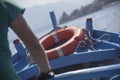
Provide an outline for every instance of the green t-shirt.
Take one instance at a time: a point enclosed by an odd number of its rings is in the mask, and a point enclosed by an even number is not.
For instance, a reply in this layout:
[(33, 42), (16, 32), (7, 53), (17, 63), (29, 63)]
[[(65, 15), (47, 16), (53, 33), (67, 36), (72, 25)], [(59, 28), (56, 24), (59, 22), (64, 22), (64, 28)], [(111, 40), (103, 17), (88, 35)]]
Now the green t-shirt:
[(10, 25), (15, 19), (23, 10), (24, 9), (22, 9), (17, 5), (19, 4), (17, 4), (11, 0), (0, 0), (0, 56), (4, 55), (5, 56), (9, 56), (10, 58), (11, 54), (9, 48), (7, 36), (8, 32), (8, 28)]
[(0, 80), (20, 80), (20, 79), (16, 74), (15, 70), (13, 69), (12, 64), (10, 60), (11, 54), (9, 47), (8, 38), (7, 40), (8, 29), (10, 25), (16, 18), (19, 14), (23, 12), (23, 9), (18, 6), (18, 4), (17, 4), (11, 0), (0, 0)]

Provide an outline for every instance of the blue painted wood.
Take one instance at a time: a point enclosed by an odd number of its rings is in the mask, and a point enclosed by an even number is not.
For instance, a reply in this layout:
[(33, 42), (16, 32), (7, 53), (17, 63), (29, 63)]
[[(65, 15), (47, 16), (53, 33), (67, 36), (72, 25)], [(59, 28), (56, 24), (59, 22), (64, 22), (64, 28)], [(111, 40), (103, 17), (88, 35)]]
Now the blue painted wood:
[[(54, 69), (60, 68), (64, 66), (74, 65), (75, 64), (89, 62), (95, 61), (106, 60), (113, 59), (119, 56), (120, 54), (117, 53), (119, 52), (115, 49), (110, 49), (108, 50), (104, 50), (96, 51), (79, 53), (72, 55), (66, 56), (56, 59), (50, 61), (50, 65), (51, 65), (53, 70)], [(24, 61), (26, 60), (21, 60), (21, 62), (18, 62), (20, 63), (16, 65), (18, 69), (18, 70), (21, 69), (21, 71), (18, 71), (19, 76), (24, 80), (31, 77), (39, 74), (39, 69), (38, 71), (37, 65), (33, 65), (29, 67), (30, 66), (26, 66), (27, 67), (23, 66), (24, 65), (26, 65), (23, 63), (25, 63)], [(18, 66), (21, 65), (22, 65), (21, 67)], [(22, 75), (25, 74), (27, 75)], [(23, 67), (23, 70), (22, 68)]]
[(120, 44), (120, 32), (118, 36), (119, 40), (119, 46)]
[(93, 25), (92, 18), (87, 18), (86, 21), (86, 28), (91, 31), (92, 29), (93, 31)]
[(16, 62), (13, 66), (17, 72), (21, 71), (22, 69), (28, 65), (28, 63), (26, 59), (27, 58), (22, 58)]
[(35, 76), (39, 75), (39, 71), (37, 65), (31, 65), (33, 66), (28, 67), (30, 66), (27, 66), (22, 70), (16, 73), (23, 79), (21, 80), (27, 80), (27, 79), (32, 77)]
[(21, 59), (26, 57), (26, 50), (21, 43), (22, 42), (18, 42), (18, 43), (14, 45), (17, 51), (17, 53), (12, 56), (12, 62), (13, 66), (17, 64)]
[(16, 54), (12, 56), (12, 64), (15, 65), (21, 58), (17, 52)]
[(120, 74), (116, 75), (110, 78), (110, 80), (120, 80)]
[(102, 41), (93, 43), (94, 44), (93, 47), (95, 50), (102, 50), (109, 49), (116, 48), (120, 47), (119, 44), (118, 44), (111, 42), (105, 41)]
[[(89, 32), (90, 30), (91, 37), (93, 33), (93, 25), (92, 18), (87, 18), (86, 21), (86, 28)], [(88, 34), (88, 33), (87, 32), (87, 34)]]
[[(111, 37), (110, 41), (105, 42), (101, 42), (98, 44), (93, 47), (95, 47), (100, 48), (95, 51), (87, 51), (86, 49), (86, 52), (76, 52), (71, 55), (66, 56), (52, 60), (50, 62), (51, 67), (52, 65), (52, 69), (55, 69), (60, 68), (66, 66), (82, 63), (97, 61), (108, 60), (116, 58), (119, 56), (120, 56), (120, 45), (117, 43), (120, 43), (120, 36), (119, 38), (118, 34), (111, 33), (107, 32), (94, 30), (94, 34), (95, 34), (94, 38), (97, 38), (106, 33), (109, 33)], [(17, 46), (18, 50), (18, 53), (12, 57), (13, 65), (15, 68), (18, 74), (21, 76), (22, 80), (26, 80), (26, 79), (39, 74), (39, 69), (38, 71), (37, 65), (27, 66), (28, 62), (27, 64), (26, 57), (26, 51), (24, 51), (24, 48), (19, 49), (21, 45), (19, 45)], [(20, 54), (19, 56), (19, 52), (20, 53), (22, 53), (22, 55)]]
[(108, 32), (104, 31), (94, 30), (93, 32), (93, 36), (94, 38), (98, 38), (103, 35), (106, 34), (110, 34), (110, 38), (109, 42), (113, 42), (118, 44), (120, 42), (119, 39), (118, 35), (119, 37), (119, 35), (115, 33)]
[(51, 19), (53, 26), (54, 30), (58, 29), (57, 24), (56, 16), (55, 15), (54, 11), (51, 11), (50, 14)]
[(71, 65), (76, 64), (89, 62), (96, 61), (108, 60), (113, 59), (119, 56), (120, 54), (119, 53), (120, 49), (118, 52), (118, 49), (116, 49), (112, 48), (114, 49), (102, 50), (97, 51), (85, 52), (79, 53), (72, 55), (66, 56), (52, 60), (50, 62), (52, 69), (62, 68), (60, 67), (62, 67)]
[(17, 52), (21, 58), (24, 57), (26, 57), (26, 50), (20, 42), (16, 44), (15, 43), (15, 47), (17, 51)]
[(106, 77), (106, 76), (110, 77), (115, 75), (120, 74), (120, 64), (117, 64), (113, 65), (106, 66), (91, 68), (85, 69), (74, 71), (68, 72), (61, 74), (56, 75), (53, 79), (48, 79), (51, 80), (83, 80), (97, 78)]
[[(82, 48), (84, 52), (77, 51), (70, 55), (59, 58), (52, 60), (50, 60), (50, 64), (53, 70), (54, 69), (60, 68), (62, 67), (76, 64), (90, 62), (96, 61), (109, 60), (117, 58), (119, 55), (120, 57), (120, 35), (118, 34), (107, 32), (103, 31), (93, 30), (92, 19), (88, 19), (86, 22), (86, 28), (93, 34), (91, 34), (93, 38), (98, 38), (105, 34), (109, 34), (110, 36), (110, 40), (106, 42), (100, 42), (96, 44), (94, 44), (93, 48), (99, 48), (94, 51), (90, 51), (89, 49), (85, 49), (85, 50)], [(115, 64), (117, 65), (112, 65), (108, 66), (100, 67), (86, 69), (74, 71), (62, 74), (56, 75), (54, 79), (50, 79), (53, 80), (78, 80), (83, 79), (81, 80), (87, 79), (94, 78), (92, 77), (97, 78), (107, 76), (113, 76), (117, 74), (120, 74), (120, 64)], [(14, 66), (16, 70), (18, 75), (23, 79), (21, 80), (25, 80), (31, 77), (35, 76), (39, 74), (39, 71), (37, 65), (35, 64), (31, 66), (28, 66), (28, 63), (26, 59), (26, 51), (24, 47), (23, 47), (21, 43), (17, 43), (19, 44), (15, 44), (15, 46), (18, 52), (12, 57), (12, 61), (13, 65)], [(54, 11), (52, 11), (51, 10), (50, 15), (54, 30), (58, 29), (57, 24), (57, 22), (56, 17)], [(101, 39), (106, 39), (106, 37), (105, 37)]]

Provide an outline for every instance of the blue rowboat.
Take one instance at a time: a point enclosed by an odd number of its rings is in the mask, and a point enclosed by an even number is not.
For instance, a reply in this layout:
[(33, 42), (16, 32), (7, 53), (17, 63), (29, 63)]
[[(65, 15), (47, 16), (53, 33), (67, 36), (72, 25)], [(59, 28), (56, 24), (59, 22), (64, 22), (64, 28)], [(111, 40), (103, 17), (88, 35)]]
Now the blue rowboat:
[[(52, 70), (54, 70), (56, 74), (54, 78), (50, 79), (51, 80), (99, 80), (120, 80), (120, 34), (108, 32), (96, 30), (93, 29), (92, 23), (92, 19), (90, 18), (86, 20), (86, 26), (87, 32), (84, 28), (83, 30), (85, 30), (84, 32), (88, 37), (90, 41), (86, 42), (83, 42), (83, 46), (82, 47), (78, 45), (78, 46), (72, 54), (58, 58), (50, 60), (49, 61), (52, 68)], [(14, 41), (15, 45), (16, 50), (17, 48), (17, 52), (14, 56), (13, 54), (12, 61), (13, 65), (17, 73), (22, 79), (23, 80), (33, 80), (35, 76), (36, 76), (40, 73), (37, 67), (37, 64), (34, 63), (30, 65), (30, 62), (28, 58), (27, 57), (27, 52), (19, 40), (16, 40)], [(50, 14), (52, 21), (54, 30), (52, 31), (59, 29), (59, 28), (57, 25), (56, 17), (55, 16), (54, 12), (50, 12)]]

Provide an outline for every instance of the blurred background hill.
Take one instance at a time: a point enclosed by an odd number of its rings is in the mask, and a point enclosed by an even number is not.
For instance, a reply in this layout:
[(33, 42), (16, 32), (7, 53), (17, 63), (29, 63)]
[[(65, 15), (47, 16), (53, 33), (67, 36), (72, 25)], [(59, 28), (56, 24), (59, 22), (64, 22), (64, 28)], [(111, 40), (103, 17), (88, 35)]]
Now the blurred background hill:
[(59, 20), (59, 24), (61, 24), (69, 21), (80, 17), (83, 16), (84, 16), (91, 13), (95, 12), (104, 8), (107, 6), (108, 7), (109, 5), (109, 7), (113, 4), (115, 4), (120, 3), (120, 1), (118, 0), (94, 0), (93, 2), (87, 5), (83, 6), (81, 6), (81, 7), (74, 10), (69, 14), (68, 15), (66, 11), (64, 12), (63, 13)]

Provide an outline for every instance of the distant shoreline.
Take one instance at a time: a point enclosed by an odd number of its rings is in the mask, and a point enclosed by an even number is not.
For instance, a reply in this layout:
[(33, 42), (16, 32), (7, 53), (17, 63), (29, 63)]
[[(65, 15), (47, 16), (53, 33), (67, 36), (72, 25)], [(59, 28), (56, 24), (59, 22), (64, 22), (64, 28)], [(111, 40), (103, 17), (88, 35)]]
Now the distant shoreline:
[(105, 6), (103, 6), (103, 9), (107, 8), (120, 4), (120, 1), (115, 1), (117, 2), (112, 2), (112, 3)]
[(78, 18), (92, 13), (100, 10), (114, 6), (120, 4), (120, 1), (112, 0), (107, 1), (107, 0), (102, 1), (100, 0), (94, 0), (93, 2), (85, 6), (81, 6), (81, 8), (79, 9), (72, 10), (74, 11), (72, 12), (69, 14), (68, 14), (65, 12), (64, 11), (59, 20), (59, 24), (64, 24), (62, 23), (69, 22), (70, 21)]

